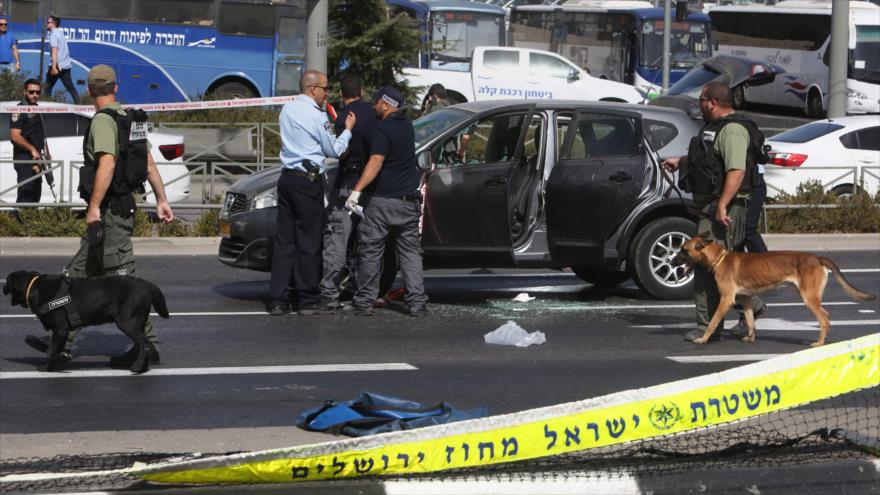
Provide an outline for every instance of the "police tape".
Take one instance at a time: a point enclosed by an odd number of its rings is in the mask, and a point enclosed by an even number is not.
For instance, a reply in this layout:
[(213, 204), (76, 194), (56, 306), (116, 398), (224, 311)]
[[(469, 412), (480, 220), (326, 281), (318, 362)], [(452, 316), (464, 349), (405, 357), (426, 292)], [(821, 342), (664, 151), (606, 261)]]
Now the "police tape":
[(718, 373), (641, 389), (626, 391), (588, 400), (488, 418), (326, 443), (154, 465), (127, 471), (152, 482), (207, 484), (295, 482), (435, 472), (540, 458), (621, 444), (717, 426), (880, 385), (880, 337), (880, 333), (758, 362)]
[[(220, 109), (262, 106), (282, 105), (293, 100), (295, 95), (271, 97), (200, 101), (167, 103), (123, 104), (124, 107), (132, 107), (141, 109), (147, 112), (153, 112)], [(95, 113), (95, 107), (91, 105), (69, 105), (47, 104), (45, 105), (8, 105), (0, 106), (0, 113), (38, 113), (42, 114), (63, 113)]]

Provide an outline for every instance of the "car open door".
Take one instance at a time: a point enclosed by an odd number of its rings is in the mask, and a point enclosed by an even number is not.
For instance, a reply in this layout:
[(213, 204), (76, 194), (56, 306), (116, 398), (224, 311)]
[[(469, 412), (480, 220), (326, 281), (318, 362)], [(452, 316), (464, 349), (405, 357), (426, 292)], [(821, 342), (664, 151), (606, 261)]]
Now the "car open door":
[(511, 224), (511, 195), (515, 193), (511, 179), (518, 182), (523, 175), (516, 172), (526, 163), (523, 159), (523, 145), (534, 105), (526, 104), (507, 108), (503, 112), (479, 118), (470, 122), (428, 150), (432, 167), (426, 174), (424, 221), (422, 242), (425, 258), (434, 266), (443, 266), (443, 259), (452, 259), (454, 264), (461, 267), (463, 259), (472, 266), (505, 266), (513, 264)]
[(546, 220), (550, 253), (555, 262), (572, 266), (597, 265), (603, 263), (605, 241), (621, 223), (638, 199), (647, 170), (645, 150), (642, 141), (642, 122), (639, 113), (604, 109), (600, 111), (579, 111), (569, 114), (567, 124), (563, 114), (557, 121), (557, 134), (564, 133), (559, 157), (546, 183)]

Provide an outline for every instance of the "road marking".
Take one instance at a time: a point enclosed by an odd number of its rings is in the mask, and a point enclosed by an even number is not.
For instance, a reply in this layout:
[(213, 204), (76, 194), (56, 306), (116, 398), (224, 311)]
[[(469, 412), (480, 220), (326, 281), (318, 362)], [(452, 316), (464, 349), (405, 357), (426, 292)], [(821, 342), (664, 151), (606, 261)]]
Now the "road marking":
[[(817, 320), (794, 321), (790, 321), (782, 319), (768, 318), (762, 318), (756, 321), (756, 331), (805, 331), (814, 332), (818, 330), (819, 326)], [(844, 326), (869, 326), (880, 325), (880, 320), (831, 320), (831, 327)], [(635, 325), (630, 328), (690, 328), (694, 327), (694, 323), (671, 323), (667, 324)], [(728, 328), (737, 324), (739, 320), (726, 320), (724, 323), (724, 328)]]
[(741, 362), (747, 362), (762, 361), (780, 356), (783, 354), (746, 354), (744, 355), (716, 355), (694, 356), (667, 356), (667, 359), (680, 363), (688, 364), (703, 363)]
[[(564, 304), (540, 307), (544, 310), (548, 309), (577, 311), (584, 310), (596, 310), (600, 311), (638, 309), (693, 309), (694, 305), (690, 304), (658, 304), (636, 305), (608, 305), (594, 306), (583, 304), (574, 304), (568, 305)], [(201, 316), (270, 316), (264, 311), (242, 311), (240, 312), (173, 312), (169, 315), (178, 317)], [(1, 314), (0, 319), (29, 318), (37, 318), (32, 314)], [(788, 307), (805, 306), (801, 301), (791, 303), (770, 303), (767, 307)], [(823, 306), (840, 306), (861, 304), (854, 302), (844, 301), (840, 302), (823, 302)], [(157, 313), (151, 313), (151, 316), (157, 317)], [(512, 304), (519, 304), (512, 301), (508, 301)], [(528, 305), (533, 303), (521, 303)], [(499, 302), (509, 302), (507, 301), (495, 301)]]
[(74, 378), (119, 377), (142, 376), (146, 377), (161, 376), (188, 376), (211, 375), (303, 373), (330, 372), (391, 371), (400, 371), (417, 370), (418, 368), (407, 363), (367, 363), (363, 364), (305, 365), (276, 366), (232, 367), (194, 368), (153, 368), (145, 375), (136, 375), (127, 370), (69, 370), (58, 372), (0, 372), (0, 380), (25, 379)]

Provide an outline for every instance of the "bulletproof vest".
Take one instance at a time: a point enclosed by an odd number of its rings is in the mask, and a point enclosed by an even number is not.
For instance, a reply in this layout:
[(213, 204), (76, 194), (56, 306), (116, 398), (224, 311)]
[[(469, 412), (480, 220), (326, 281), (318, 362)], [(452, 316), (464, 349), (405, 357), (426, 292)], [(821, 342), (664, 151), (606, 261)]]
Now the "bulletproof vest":
[[(41, 114), (36, 113), (20, 113), (18, 116), (22, 123), (21, 132), (23, 137), (30, 143), (40, 150), (44, 147), (44, 133)], [(13, 143), (13, 154), (27, 155), (30, 160), (30, 152), (26, 149), (20, 148)], [(24, 101), (20, 101), (18, 105), (25, 106), (29, 105)]]
[(746, 172), (739, 191), (747, 194), (754, 184), (759, 184), (758, 169), (757, 165), (767, 163), (769, 159), (764, 145), (764, 137), (755, 123), (744, 117), (734, 113), (706, 124), (697, 135), (691, 139), (688, 151), (688, 158), (679, 173), (679, 186), (687, 192), (710, 195), (718, 198), (722, 192), (726, 170), (721, 155), (714, 150), (715, 139), (724, 127), (731, 123), (741, 124), (747, 129), (749, 136), (749, 146), (746, 156)]
[[(126, 115), (121, 115), (113, 109), (106, 108), (97, 113), (103, 113), (113, 118), (117, 126), (117, 136), (118, 146), (113, 179), (107, 192), (108, 196), (124, 196), (145, 191), (144, 183), (147, 179), (147, 160), (148, 156), (147, 135), (147, 114), (139, 109), (126, 109)], [(84, 135), (83, 146), (84, 165), (80, 171), (80, 183), (78, 189), (82, 198), (87, 201), (93, 189), (98, 163), (94, 156), (88, 157), (87, 148), (91, 125), (91, 121)]]

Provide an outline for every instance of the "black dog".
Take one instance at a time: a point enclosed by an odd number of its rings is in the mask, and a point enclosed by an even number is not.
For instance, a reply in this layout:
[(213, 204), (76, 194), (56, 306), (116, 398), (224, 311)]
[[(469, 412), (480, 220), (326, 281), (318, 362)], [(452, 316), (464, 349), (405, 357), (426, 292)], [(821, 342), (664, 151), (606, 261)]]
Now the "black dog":
[(89, 278), (68, 278), (57, 275), (45, 275), (29, 271), (17, 271), (8, 275), (2, 293), (10, 295), (11, 304), (29, 308), (38, 316), (45, 329), (51, 333), (48, 355), (47, 371), (54, 371), (64, 359), (62, 355), (67, 338), (72, 326), (88, 326), (109, 323), (113, 323), (134, 342), (138, 354), (130, 369), (136, 373), (148, 372), (151, 359), (158, 360), (158, 353), (154, 345), (145, 340), (144, 327), (152, 305), (163, 319), (169, 317), (164, 296), (157, 286), (147, 281), (131, 276), (109, 276)]

